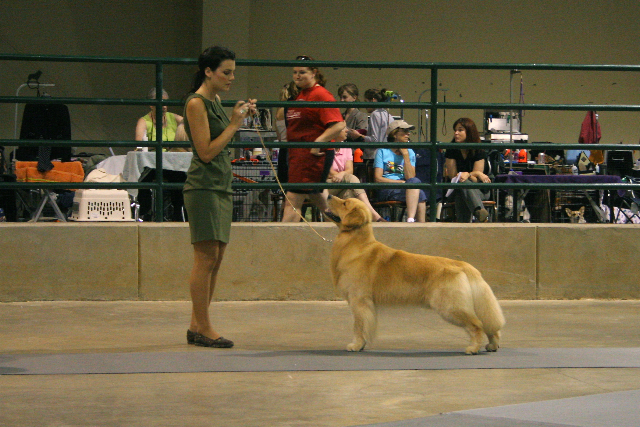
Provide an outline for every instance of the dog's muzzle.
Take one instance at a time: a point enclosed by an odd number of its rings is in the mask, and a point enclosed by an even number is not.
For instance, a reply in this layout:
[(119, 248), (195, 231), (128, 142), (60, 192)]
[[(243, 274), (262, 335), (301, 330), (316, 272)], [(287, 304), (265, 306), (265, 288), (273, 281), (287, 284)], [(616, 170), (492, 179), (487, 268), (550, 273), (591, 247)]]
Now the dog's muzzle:
[(340, 217), (336, 215), (330, 211), (325, 211), (324, 214), (326, 216), (330, 219), (335, 222), (340, 223), (341, 221)]

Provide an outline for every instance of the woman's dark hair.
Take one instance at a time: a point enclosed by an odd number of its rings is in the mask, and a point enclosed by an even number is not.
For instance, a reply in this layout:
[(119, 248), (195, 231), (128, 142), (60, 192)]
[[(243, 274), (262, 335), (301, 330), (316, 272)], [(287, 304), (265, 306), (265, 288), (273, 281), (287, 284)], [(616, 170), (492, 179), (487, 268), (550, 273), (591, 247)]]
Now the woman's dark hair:
[(219, 46), (213, 46), (204, 50), (200, 55), (198, 59), (198, 70), (195, 74), (192, 83), (191, 92), (194, 92), (200, 88), (205, 78), (205, 72), (206, 68), (210, 68), (214, 72), (224, 60), (235, 60), (236, 58), (234, 52), (226, 48)]
[(369, 89), (365, 92), (364, 96), (365, 100), (375, 100), (378, 102), (386, 102), (390, 99), (384, 94), (387, 90), (383, 88), (384, 89)]
[[(454, 122), (453, 127), (454, 133), (456, 128), (459, 124), (465, 128), (466, 138), (464, 142), (477, 143), (481, 142), (480, 136), (476, 126), (472, 119), (463, 117), (464, 118), (460, 118)], [(470, 149), (469, 151), (472, 155), (475, 154), (475, 149)], [(455, 142), (455, 136), (452, 140), (452, 142)]]
[(357, 98), (359, 94), (359, 91), (356, 85), (352, 83), (348, 83), (343, 85), (338, 88), (338, 94), (340, 98), (343, 94), (345, 92), (352, 96), (353, 98)]

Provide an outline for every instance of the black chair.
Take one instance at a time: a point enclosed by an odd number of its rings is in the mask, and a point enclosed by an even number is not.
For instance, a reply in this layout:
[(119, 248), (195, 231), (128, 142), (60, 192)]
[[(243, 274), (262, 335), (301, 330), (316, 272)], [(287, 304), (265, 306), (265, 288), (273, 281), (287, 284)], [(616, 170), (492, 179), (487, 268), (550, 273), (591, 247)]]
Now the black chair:
[[(0, 189), (0, 208), (3, 208), (5, 215), (7, 221), (13, 222), (17, 221), (17, 209), (16, 190), (6, 189)], [(9, 174), (4, 174), (0, 176), (0, 182), (16, 182), (16, 176)]]
[[(183, 222), (187, 220), (184, 208), (184, 200), (181, 189), (174, 190), (163, 190), (163, 205), (164, 209), (163, 216), (163, 221), (168, 221)], [(137, 200), (140, 206), (140, 218), (144, 221), (152, 221), (156, 219), (155, 204), (156, 191), (148, 189), (139, 189)], [(184, 183), (186, 180), (186, 173), (181, 171), (163, 170), (163, 182), (168, 183)], [(145, 167), (140, 176), (139, 182), (155, 182), (156, 176), (156, 168)]]

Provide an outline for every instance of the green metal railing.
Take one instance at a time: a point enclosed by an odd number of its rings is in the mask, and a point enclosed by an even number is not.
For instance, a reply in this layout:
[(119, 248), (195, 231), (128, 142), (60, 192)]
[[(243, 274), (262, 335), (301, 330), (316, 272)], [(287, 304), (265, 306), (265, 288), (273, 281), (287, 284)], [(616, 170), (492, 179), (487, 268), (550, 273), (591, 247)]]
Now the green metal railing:
[[(585, 111), (640, 111), (640, 105), (551, 104), (497, 103), (462, 103), (438, 101), (439, 70), (512, 70), (577, 71), (640, 72), (640, 65), (582, 65), (548, 64), (437, 63), (429, 62), (370, 62), (348, 61), (313, 61), (314, 66), (338, 68), (401, 69), (426, 70), (430, 75), (430, 100), (423, 102), (402, 102), (402, 109), (430, 110), (431, 123), (438, 123), (438, 111), (450, 109), (488, 109), (497, 111), (544, 110)], [(182, 106), (182, 100), (162, 100), (164, 65), (196, 65), (196, 59), (172, 58), (141, 58), (0, 54), (0, 61), (17, 61), (146, 64), (155, 66), (156, 89), (157, 99), (91, 98), (47, 98), (16, 96), (1, 96), (0, 103), (27, 103), (86, 104), (104, 105), (156, 105), (156, 123), (161, 123), (162, 106)], [(156, 141), (120, 141), (102, 140), (80, 141), (0, 139), (0, 146), (40, 146), (44, 145), (102, 147), (131, 147), (145, 146), (156, 148), (156, 168), (163, 171), (162, 147), (188, 146), (185, 142), (162, 142), (162, 132), (156, 132)], [(437, 167), (431, 167), (429, 182), (417, 184), (364, 183), (354, 184), (332, 183), (301, 184), (295, 183), (283, 183), (283, 189), (322, 188), (360, 188), (369, 189), (392, 188), (419, 188), (429, 192), (430, 210), (430, 220), (435, 221), (436, 211), (435, 207), (437, 191), (455, 188), (462, 184), (437, 183)], [(154, 183), (16, 183), (0, 182), (0, 188), (14, 189), (65, 188), (151, 189), (160, 192), (164, 189), (181, 189), (183, 184), (163, 182), (163, 173), (157, 173)], [(610, 190), (627, 189), (640, 189), (639, 184), (517, 184), (509, 183), (473, 184), (469, 183), (464, 188), (517, 189)], [(437, 140), (437, 126), (431, 126), (428, 141), (405, 144), (406, 148), (430, 150), (430, 165), (437, 165), (437, 150), (449, 148), (496, 148), (493, 143), (466, 144), (441, 142)], [(294, 105), (300, 107), (362, 108), (372, 106), (365, 102), (325, 102), (279, 101), (258, 100), (259, 108), (274, 108)], [(309, 65), (309, 61), (285, 60), (236, 60), (238, 67), (286, 67)], [(294, 142), (264, 142), (266, 148), (315, 147), (334, 147), (333, 143)], [(234, 189), (278, 189), (278, 183), (233, 183)], [(500, 143), (502, 149), (513, 149), (523, 147), (530, 149), (549, 149), (549, 144), (521, 143)], [(622, 144), (599, 144), (596, 149), (603, 150), (637, 149), (638, 145)], [(245, 141), (228, 144), (230, 148), (242, 148), (262, 145)], [(379, 108), (399, 108), (398, 102), (380, 102), (375, 105)], [(163, 197), (155, 197), (155, 212), (163, 212)], [(369, 148), (390, 147), (390, 142), (366, 143)], [(339, 145), (345, 148), (362, 148), (362, 143), (344, 142)], [(583, 144), (561, 144), (562, 149), (585, 149)], [(235, 105), (235, 100), (222, 101), (222, 106), (229, 107)], [(156, 215), (156, 221), (163, 222), (162, 215)]]

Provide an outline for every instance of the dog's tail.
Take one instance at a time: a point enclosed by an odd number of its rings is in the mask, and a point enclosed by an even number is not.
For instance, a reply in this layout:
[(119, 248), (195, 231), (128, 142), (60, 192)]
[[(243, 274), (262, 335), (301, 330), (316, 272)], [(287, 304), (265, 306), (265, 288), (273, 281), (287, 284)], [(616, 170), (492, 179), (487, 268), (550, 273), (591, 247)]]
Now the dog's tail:
[(484, 331), (488, 335), (493, 335), (502, 329), (505, 323), (504, 315), (498, 302), (490, 287), (483, 278), (478, 270), (471, 266), (467, 271), (467, 275), (470, 284), (473, 297), (474, 308), (476, 315), (482, 323)]

